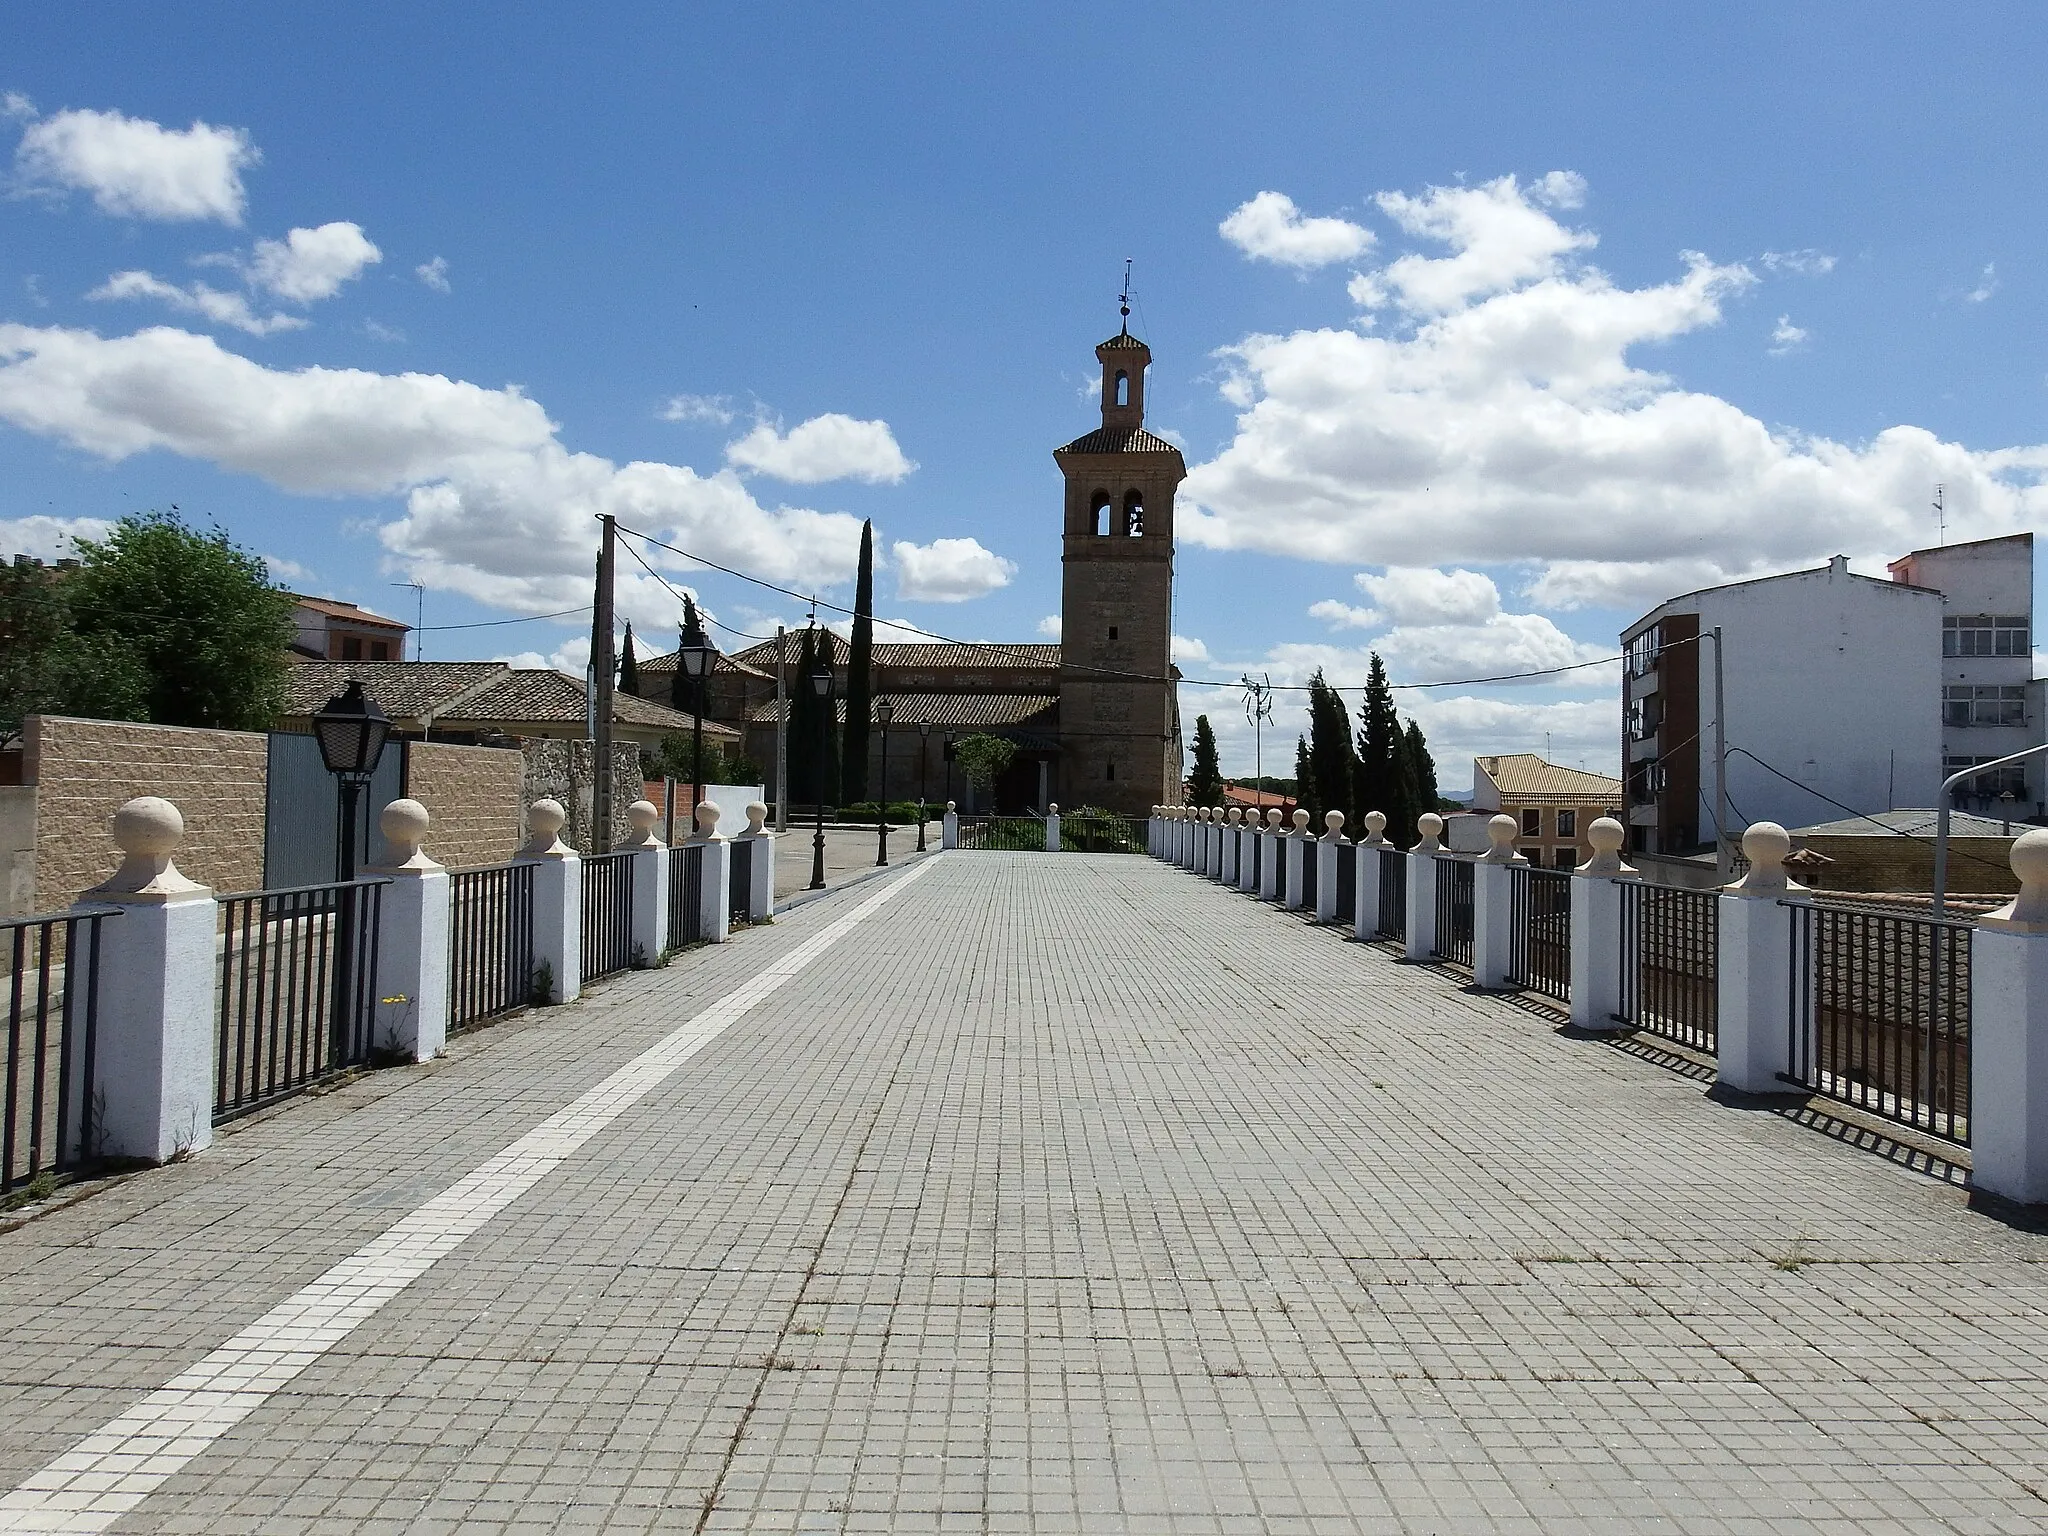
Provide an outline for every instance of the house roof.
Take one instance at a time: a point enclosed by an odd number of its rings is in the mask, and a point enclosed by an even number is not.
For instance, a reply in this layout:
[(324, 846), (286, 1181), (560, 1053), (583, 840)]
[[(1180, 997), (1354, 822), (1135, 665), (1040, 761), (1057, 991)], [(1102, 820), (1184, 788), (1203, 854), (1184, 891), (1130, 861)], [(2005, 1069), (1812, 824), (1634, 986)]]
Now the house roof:
[[(892, 693), (887, 694), (895, 708), (891, 731), (926, 723), (938, 729), (998, 729), (1030, 723), (1050, 726), (1050, 721), (1040, 718), (1058, 706), (1056, 694), (1000, 694)], [(779, 719), (779, 706), (772, 699), (755, 707), (749, 714), (750, 723), (772, 725)], [(842, 722), (846, 719), (845, 699), (835, 699), (835, 718)]]
[[(1936, 836), (1938, 815), (1935, 809), (1898, 809), (1863, 817), (1855, 817), (1794, 829), (1789, 834), (1796, 838), (1821, 837), (1907, 837), (1931, 840)], [(1956, 837), (2012, 838), (2028, 828), (2026, 823), (2015, 820), (2009, 833), (2000, 819), (1952, 810), (1950, 817), (1950, 833)]]
[(1277, 791), (1267, 791), (1226, 782), (1222, 790), (1226, 806), (1292, 809), (1295, 803), (1292, 797)]
[[(1012, 644), (952, 642), (878, 642), (873, 646), (872, 663), (879, 677), (885, 677), (887, 668), (939, 668), (984, 669), (1008, 667), (1054, 669), (1060, 665), (1061, 647), (1055, 643)], [(761, 675), (773, 677), (774, 649), (771, 641), (738, 653), (736, 659), (752, 668), (765, 669)], [(843, 638), (829, 631), (834, 667), (846, 666), (850, 648)], [(794, 668), (800, 654), (800, 641), (793, 635), (786, 641), (786, 660)]]
[(1140, 339), (1129, 334), (1127, 329), (1099, 344), (1098, 350), (1142, 350), (1149, 351), (1148, 346)]
[(488, 685), (509, 668), (501, 662), (312, 662), (297, 664), (286, 673), (284, 715), (312, 715), (354, 680), (362, 680), (367, 694), (394, 719), (417, 719), (427, 714), (437, 714), (470, 693)]
[(354, 604), (334, 599), (309, 596), (293, 593), (292, 597), (297, 605), (331, 617), (372, 627), (390, 629), (401, 633), (409, 631), (411, 627), (403, 622), (373, 613)]
[[(773, 681), (773, 672), (749, 663), (741, 658), (745, 653), (734, 655), (719, 653), (713, 663), (713, 675), (734, 674)], [(678, 652), (671, 652), (638, 659), (637, 666), (642, 673), (670, 674), (676, 671)], [(773, 644), (768, 642), (768, 655), (771, 666), (773, 658)], [(794, 662), (795, 654), (792, 648), (788, 654), (790, 662)]]
[(1141, 427), (1115, 428), (1104, 426), (1084, 435), (1055, 450), (1055, 456), (1070, 454), (1083, 455), (1116, 454), (1172, 454), (1178, 456), (1180, 451), (1176, 446)]
[(1624, 787), (1620, 779), (1550, 763), (1538, 755), (1527, 753), (1475, 757), (1475, 764), (1494, 784), (1504, 802), (1585, 805), (1618, 801)]
[(1892, 579), (1869, 576), (1846, 569), (1845, 557), (1838, 556), (1824, 565), (1742, 579), (1691, 590), (1666, 599), (1644, 614), (1621, 632), (1624, 645), (1677, 607), (1710, 594), (1805, 578), (1840, 574), (1852, 581), (1861, 582), (1907, 594), (1921, 594), (1940, 599), (1939, 589)]
[(1888, 563), (1887, 570), (1895, 571), (1912, 561), (1925, 557), (1996, 544), (2011, 542), (2031, 545), (2033, 538), (2032, 531), (1959, 542), (1912, 550), (1905, 555)]
[[(414, 728), (429, 716), (437, 726), (499, 724), (515, 730), (520, 723), (554, 727), (579, 724), (587, 719), (584, 681), (550, 669), (514, 669), (502, 662), (308, 662), (290, 669), (286, 677), (285, 717), (309, 717), (352, 680), (362, 680), (366, 692), (403, 728)], [(691, 729), (693, 717), (655, 702), (618, 692), (613, 715), (615, 723), (668, 733)], [(706, 719), (705, 733), (723, 739), (738, 739), (736, 729)]]
[[(461, 722), (554, 725), (578, 724), (588, 718), (584, 680), (550, 669), (505, 669), (504, 675), (439, 718), (451, 726)], [(693, 716), (658, 703), (621, 692), (614, 695), (614, 722), (672, 733), (693, 729)], [(706, 735), (737, 740), (738, 730), (706, 719), (703, 727)]]

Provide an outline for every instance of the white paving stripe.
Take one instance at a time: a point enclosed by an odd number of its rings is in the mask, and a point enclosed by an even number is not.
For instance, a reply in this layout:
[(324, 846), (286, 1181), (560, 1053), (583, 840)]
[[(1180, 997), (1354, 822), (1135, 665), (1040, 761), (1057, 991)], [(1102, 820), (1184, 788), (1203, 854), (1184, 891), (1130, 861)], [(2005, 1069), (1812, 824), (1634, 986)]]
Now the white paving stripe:
[(0, 1532), (37, 1536), (104, 1531), (575, 1151), (663, 1082), (672, 1073), (934, 866), (934, 859), (919, 863), (606, 1078), (552, 1117), (295, 1293), (208, 1355), (0, 1498)]

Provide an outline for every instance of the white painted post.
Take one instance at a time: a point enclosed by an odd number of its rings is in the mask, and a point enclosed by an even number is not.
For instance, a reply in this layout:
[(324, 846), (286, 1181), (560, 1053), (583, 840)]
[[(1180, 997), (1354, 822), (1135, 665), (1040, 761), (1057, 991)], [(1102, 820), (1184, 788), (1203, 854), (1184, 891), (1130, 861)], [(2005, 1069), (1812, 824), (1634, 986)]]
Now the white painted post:
[(580, 997), (581, 933), (581, 860), (577, 852), (561, 841), (559, 834), (567, 819), (563, 807), (551, 798), (534, 801), (528, 812), (529, 842), (518, 852), (517, 861), (533, 863), (532, 960), (537, 979), (544, 966), (550, 975), (546, 1003), (565, 1004)]
[(694, 833), (689, 842), (702, 846), (700, 901), (700, 931), (706, 943), (725, 943), (730, 937), (731, 844), (716, 829), (721, 816), (720, 808), (713, 802), (707, 801), (696, 808)]
[(1325, 813), (1326, 832), (1315, 846), (1315, 900), (1316, 922), (1326, 924), (1336, 922), (1338, 902), (1338, 851), (1343, 839), (1341, 830), (1345, 820), (1343, 811), (1333, 809)]
[(1405, 955), (1412, 960), (1430, 960), (1434, 953), (1437, 883), (1439, 874), (1437, 858), (1443, 824), (1441, 815), (1427, 811), (1418, 818), (1419, 843), (1407, 852), (1407, 905), (1405, 929)]
[(1570, 1009), (1572, 1025), (1584, 1031), (1610, 1031), (1628, 1027), (1618, 1016), (1621, 1005), (1621, 932), (1625, 882), (1639, 880), (1639, 872), (1621, 861), (1620, 853), (1626, 834), (1621, 822), (1604, 816), (1589, 824), (1587, 837), (1595, 852), (1574, 872), (1570, 887)]
[(955, 802), (949, 800), (946, 804), (942, 825), (942, 850), (951, 850), (958, 848), (958, 817)]
[(1283, 845), (1280, 828), (1281, 814), (1277, 808), (1269, 808), (1266, 813), (1266, 822), (1258, 834), (1260, 838), (1257, 896), (1260, 901), (1275, 901), (1283, 888), (1280, 866), (1280, 850)]
[(1384, 835), (1386, 820), (1384, 812), (1374, 810), (1366, 812), (1364, 820), (1368, 835), (1359, 843), (1355, 856), (1354, 875), (1356, 883), (1354, 913), (1354, 938), (1367, 941), (1376, 937), (1379, 923), (1379, 872), (1383, 851), (1391, 847)]
[(765, 827), (768, 806), (758, 801), (748, 803), (745, 812), (749, 824), (736, 841), (745, 840), (751, 843), (748, 913), (750, 921), (760, 922), (774, 915), (774, 869), (777, 845), (776, 835)]
[(444, 868), (421, 850), (431, 820), (427, 808), (415, 799), (391, 801), (380, 814), (380, 827), (393, 862), (364, 871), (388, 881), (379, 894), (379, 924), (375, 984), (379, 1030), (375, 1045), (403, 1053), (416, 1063), (434, 1058), (445, 1045), (450, 1007), (450, 959), (451, 883)]
[(2048, 829), (2024, 832), (2013, 844), (2008, 858), (2022, 885), (2016, 899), (1981, 919), (1971, 935), (1971, 1037), (1970, 1129), (1973, 1188), (2020, 1204), (2048, 1204)]
[(653, 828), (661, 813), (650, 802), (639, 799), (625, 809), (632, 832), (618, 850), (631, 853), (631, 949), (635, 966), (653, 966), (667, 947), (668, 919), (668, 860), (671, 851), (655, 836)]
[(1297, 808), (1292, 814), (1292, 831), (1286, 834), (1285, 885), (1283, 907), (1295, 911), (1306, 906), (1314, 898), (1309, 883), (1313, 876), (1310, 860), (1313, 840), (1308, 830), (1310, 817), (1306, 810)]
[(1489, 849), (1474, 868), (1474, 937), (1473, 960), (1474, 982), (1479, 987), (1496, 988), (1508, 986), (1512, 965), (1513, 915), (1512, 908), (1513, 866), (1526, 866), (1529, 861), (1512, 846), (1519, 827), (1513, 817), (1499, 813), (1488, 821)]
[(1057, 853), (1061, 851), (1060, 815), (1057, 803), (1049, 803), (1044, 826), (1046, 852)]
[(1211, 807), (1205, 810), (1205, 864), (1202, 873), (1211, 880), (1219, 877), (1222, 863), (1223, 810)]
[(1190, 807), (1190, 813), (1192, 822), (1189, 867), (1191, 871), (1199, 875), (1205, 872), (1207, 848), (1206, 831), (1206, 807)]
[(1156, 856), (1157, 831), (1159, 807), (1155, 804), (1150, 810), (1146, 822), (1146, 847), (1148, 855)]
[(1229, 806), (1222, 812), (1222, 824), (1219, 830), (1219, 864), (1216, 874), (1219, 882), (1228, 885), (1236, 885), (1241, 819), (1241, 809)]
[(1178, 861), (1183, 868), (1192, 870), (1194, 866), (1196, 842), (1196, 823), (1193, 807), (1182, 807), (1179, 814), (1181, 831)]
[(81, 906), (116, 905), (122, 911), (100, 923), (95, 1075), (98, 1103), (78, 1106), (72, 1120), (84, 1137), (79, 1151), (160, 1162), (210, 1145), (213, 1092), (215, 930), (218, 910), (211, 889), (183, 877), (171, 859), (184, 833), (182, 815), (169, 800), (142, 796), (125, 803), (112, 817), (112, 834), (125, 859), (112, 878), (82, 897)]
[(1792, 847), (1788, 833), (1777, 823), (1757, 822), (1744, 831), (1741, 845), (1751, 867), (1741, 880), (1723, 888), (1719, 903), (1717, 1083), (1745, 1092), (1763, 1094), (1789, 1091), (1781, 1076), (1789, 1068), (1792, 911), (1782, 903), (1810, 901), (1807, 891), (1788, 879), (1782, 864)]

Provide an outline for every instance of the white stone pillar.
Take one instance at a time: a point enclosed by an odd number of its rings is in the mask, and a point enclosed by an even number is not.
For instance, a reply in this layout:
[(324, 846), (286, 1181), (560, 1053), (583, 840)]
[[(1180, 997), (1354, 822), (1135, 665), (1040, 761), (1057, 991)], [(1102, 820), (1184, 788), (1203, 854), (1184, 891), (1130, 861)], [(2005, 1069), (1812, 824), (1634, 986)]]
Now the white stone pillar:
[(214, 1077), (215, 932), (218, 909), (211, 890), (182, 876), (171, 858), (183, 836), (183, 816), (169, 800), (145, 796), (126, 802), (112, 817), (112, 836), (125, 857), (112, 879), (83, 896), (82, 906), (114, 905), (121, 910), (100, 923), (94, 1080), (97, 1102), (75, 1107), (71, 1122), (83, 1133), (79, 1152), (160, 1162), (206, 1148), (211, 1142)]
[(1146, 820), (1146, 848), (1148, 855), (1156, 857), (1157, 847), (1157, 831), (1159, 807), (1155, 805), (1151, 809)]
[(1368, 835), (1358, 844), (1354, 865), (1354, 877), (1356, 882), (1354, 912), (1354, 938), (1369, 941), (1377, 936), (1379, 920), (1379, 873), (1383, 851), (1392, 848), (1384, 837), (1385, 813), (1373, 810), (1366, 813), (1364, 819)]
[(1314, 900), (1317, 923), (1329, 924), (1336, 922), (1338, 903), (1338, 851), (1343, 839), (1341, 830), (1345, 820), (1343, 811), (1334, 809), (1325, 813), (1326, 832), (1314, 848), (1315, 858)]
[(1489, 849), (1474, 868), (1474, 983), (1480, 987), (1499, 988), (1507, 986), (1512, 967), (1513, 927), (1513, 866), (1526, 866), (1528, 862), (1512, 845), (1519, 829), (1514, 817), (1499, 813), (1488, 821)]
[(618, 851), (632, 853), (630, 935), (633, 964), (637, 967), (653, 966), (667, 948), (668, 918), (668, 859), (671, 851), (653, 833), (660, 813), (649, 801), (641, 800), (630, 803), (625, 812), (632, 832)]
[(380, 893), (375, 989), (377, 1030), (374, 1045), (399, 1052), (416, 1062), (433, 1058), (445, 1046), (450, 1008), (450, 958), (451, 884), (445, 869), (421, 850), (431, 820), (426, 807), (414, 799), (391, 801), (380, 814), (380, 828), (393, 862), (364, 871), (388, 881)]
[(1788, 879), (1782, 864), (1791, 849), (1790, 837), (1779, 824), (1758, 821), (1743, 832), (1742, 847), (1751, 867), (1742, 879), (1724, 888), (1719, 903), (1717, 1083), (1743, 1092), (1765, 1094), (1790, 1091), (1783, 1077), (1790, 1067), (1792, 909), (1784, 903), (1809, 901), (1808, 892)]
[(1215, 874), (1220, 883), (1234, 886), (1237, 878), (1238, 842), (1242, 811), (1236, 807), (1228, 807), (1223, 810), (1219, 834), (1219, 863)]
[(546, 993), (540, 1000), (554, 1005), (571, 1002), (581, 995), (581, 862), (579, 854), (561, 841), (559, 834), (567, 819), (563, 807), (551, 798), (534, 801), (528, 812), (529, 843), (516, 855), (517, 861), (533, 863), (532, 959), (537, 997), (545, 967)]
[(1044, 822), (1045, 851), (1056, 853), (1061, 851), (1060, 815), (1057, 803), (1049, 803)]
[(1223, 811), (1212, 807), (1205, 810), (1204, 827), (1204, 840), (1205, 860), (1202, 872), (1207, 878), (1214, 879), (1219, 877), (1222, 860)]
[(1279, 830), (1281, 814), (1277, 808), (1269, 808), (1266, 812), (1266, 822), (1259, 832), (1257, 898), (1262, 901), (1275, 901), (1283, 888), (1280, 866), (1280, 850), (1283, 846), (1282, 835)]
[(1437, 855), (1441, 850), (1442, 817), (1433, 812), (1425, 812), (1417, 820), (1420, 842), (1406, 854), (1407, 890), (1406, 894), (1405, 955), (1412, 960), (1431, 960), (1434, 952), (1437, 884), (1439, 873)]
[(1284, 872), (1286, 881), (1282, 905), (1289, 910), (1299, 910), (1313, 901), (1311, 851), (1314, 841), (1308, 830), (1310, 817), (1307, 811), (1297, 808), (1292, 814), (1292, 830), (1286, 834)]
[(1199, 875), (1206, 873), (1207, 849), (1207, 809), (1203, 807), (1190, 807), (1190, 813), (1192, 821), (1189, 869)]
[(749, 921), (758, 922), (771, 918), (774, 913), (774, 869), (777, 845), (776, 835), (764, 826), (768, 807), (762, 802), (749, 802), (745, 811), (749, 826), (733, 841), (746, 843), (751, 847), (748, 904)]
[(948, 800), (942, 822), (942, 850), (949, 850), (958, 848), (958, 818), (955, 801)]
[(1183, 868), (1191, 870), (1194, 866), (1196, 821), (1193, 807), (1182, 807), (1180, 811), (1180, 840), (1178, 861)]
[(2016, 899), (1981, 919), (1971, 936), (1970, 1130), (1973, 1189), (2023, 1205), (2048, 1204), (2048, 830), (2036, 829), (2020, 835), (2008, 855), (2022, 886)]
[(720, 807), (708, 801), (696, 807), (694, 833), (689, 843), (702, 847), (700, 898), (700, 931), (704, 942), (725, 943), (730, 936), (731, 843), (715, 830), (721, 817)]
[(1584, 1031), (1611, 1031), (1628, 1027), (1620, 1018), (1623, 957), (1621, 953), (1622, 910), (1628, 883), (1638, 881), (1638, 871), (1624, 864), (1620, 856), (1626, 833), (1620, 821), (1602, 816), (1588, 825), (1587, 838), (1595, 851), (1585, 864), (1574, 871), (1570, 887), (1570, 1008), (1572, 1025)]

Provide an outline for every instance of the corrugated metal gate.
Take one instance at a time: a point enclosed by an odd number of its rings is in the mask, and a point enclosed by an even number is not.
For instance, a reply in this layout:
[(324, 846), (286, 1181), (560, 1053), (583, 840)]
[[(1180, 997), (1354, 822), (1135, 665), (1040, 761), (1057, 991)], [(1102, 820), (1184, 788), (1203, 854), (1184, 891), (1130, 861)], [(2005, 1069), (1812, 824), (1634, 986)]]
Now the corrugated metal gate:
[[(339, 879), (339, 802), (335, 777), (325, 769), (314, 735), (274, 732), (268, 738), (263, 887), (268, 890), (331, 883)], [(358, 811), (357, 870), (383, 860), (387, 852), (378, 825), (382, 810), (392, 801), (404, 797), (408, 755), (406, 742), (392, 741), (387, 744)]]

